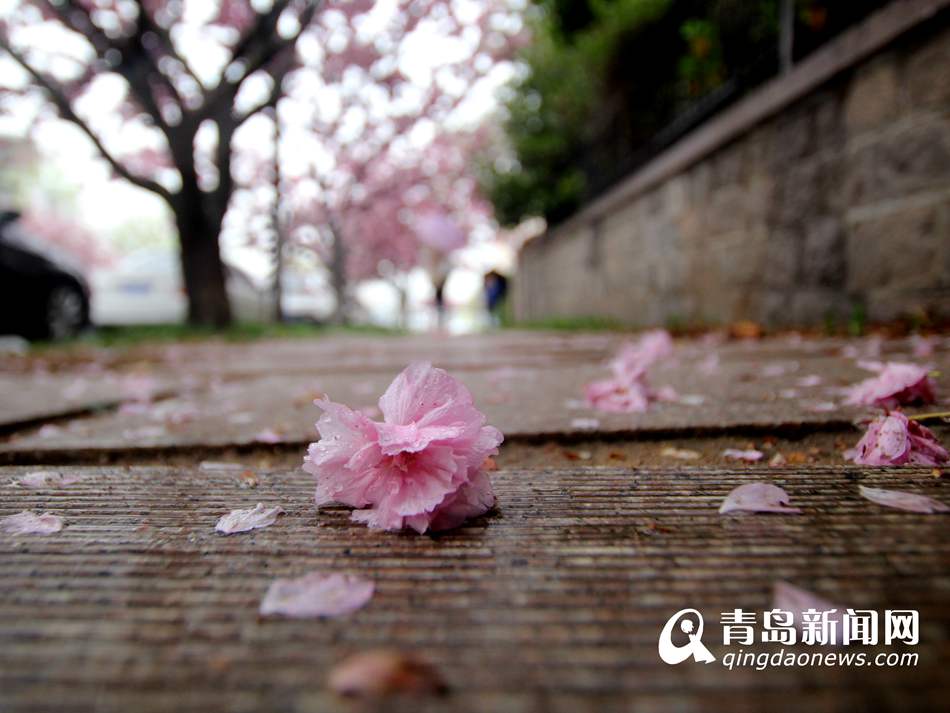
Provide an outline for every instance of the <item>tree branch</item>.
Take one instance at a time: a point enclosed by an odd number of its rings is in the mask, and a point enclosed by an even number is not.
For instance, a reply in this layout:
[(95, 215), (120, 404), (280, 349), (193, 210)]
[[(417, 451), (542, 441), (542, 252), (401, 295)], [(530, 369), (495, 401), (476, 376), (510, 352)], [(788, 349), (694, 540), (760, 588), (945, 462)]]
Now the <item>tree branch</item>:
[(32, 78), (36, 84), (46, 91), (57, 108), (62, 118), (74, 124), (81, 129), (92, 142), (101, 156), (108, 162), (116, 174), (135, 185), (158, 195), (171, 205), (174, 195), (160, 184), (155, 181), (132, 173), (114, 157), (109, 152), (98, 137), (83, 119), (76, 114), (61, 88), (30, 65), (23, 56), (10, 45), (6, 38), (0, 35), (0, 48), (8, 53)]

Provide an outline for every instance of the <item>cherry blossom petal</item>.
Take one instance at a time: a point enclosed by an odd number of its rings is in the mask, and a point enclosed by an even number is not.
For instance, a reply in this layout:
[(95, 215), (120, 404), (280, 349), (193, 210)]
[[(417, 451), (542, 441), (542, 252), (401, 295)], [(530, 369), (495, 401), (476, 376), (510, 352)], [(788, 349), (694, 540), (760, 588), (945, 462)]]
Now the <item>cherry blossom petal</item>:
[(85, 479), (84, 476), (76, 474), (64, 474), (54, 471), (34, 471), (18, 479), (15, 483), (21, 487), (37, 489), (65, 487), (80, 482)]
[(280, 443), (283, 439), (282, 435), (272, 428), (266, 428), (256, 434), (254, 440), (258, 442), (271, 444)]
[(430, 664), (412, 655), (383, 649), (355, 654), (345, 659), (331, 670), (328, 681), (330, 689), (342, 696), (373, 697), (397, 693), (428, 694), (445, 692), (446, 686), (441, 676)]
[(664, 447), (659, 454), (663, 457), (675, 458), (681, 460), (693, 460), (698, 459), (702, 456), (700, 453), (694, 450), (671, 447)]
[(719, 510), (720, 514), (724, 514), (735, 511), (798, 514), (802, 510), (789, 506), (789, 496), (782, 488), (770, 483), (755, 482), (742, 485), (732, 490), (725, 499)]
[(253, 509), (236, 509), (221, 517), (218, 521), (215, 528), (218, 532), (226, 535), (249, 531), (270, 526), (276, 522), (279, 515), (286, 512), (281, 506), (266, 507), (263, 503), (258, 503)]
[(740, 460), (748, 462), (756, 462), (762, 459), (764, 455), (763, 452), (753, 449), (744, 450), (731, 448), (727, 448), (722, 452), (722, 456), (734, 460)]
[(356, 576), (346, 574), (313, 572), (294, 579), (277, 579), (271, 584), (260, 605), (260, 615), (265, 616), (279, 615), (294, 618), (339, 617), (360, 609), (368, 603), (374, 593), (374, 585), (372, 581)]
[(593, 418), (575, 418), (570, 421), (570, 426), (572, 429), (583, 430), (596, 430), (600, 425), (599, 419)]
[(831, 602), (818, 596), (811, 592), (794, 586), (784, 581), (776, 581), (773, 587), (773, 608), (792, 613), (796, 627), (801, 630), (803, 626), (803, 613), (812, 610), (816, 612), (834, 612), (828, 617), (829, 621), (836, 622), (830, 633), (829, 644), (836, 645), (842, 638), (842, 626), (845, 607)]
[(935, 513), (950, 512), (950, 506), (927, 496), (909, 492), (876, 488), (859, 485), (860, 493), (863, 497), (877, 504), (887, 507), (918, 513)]
[(23, 535), (30, 534), (47, 535), (57, 533), (63, 529), (64, 523), (62, 518), (48, 512), (38, 515), (30, 511), (23, 511), (19, 513), (0, 518), (0, 530), (11, 535)]

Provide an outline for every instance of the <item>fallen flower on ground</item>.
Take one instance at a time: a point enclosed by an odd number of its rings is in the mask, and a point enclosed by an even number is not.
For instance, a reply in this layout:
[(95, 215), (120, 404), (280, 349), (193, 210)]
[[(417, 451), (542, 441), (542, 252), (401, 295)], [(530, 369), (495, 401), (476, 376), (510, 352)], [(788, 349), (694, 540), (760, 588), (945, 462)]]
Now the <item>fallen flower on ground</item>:
[(239, 533), (270, 526), (275, 523), (279, 515), (285, 513), (281, 506), (265, 507), (263, 503), (258, 503), (254, 508), (233, 510), (219, 519), (215, 527), (216, 531), (225, 535)]
[(724, 500), (719, 510), (720, 515), (735, 511), (780, 513), (787, 514), (799, 514), (801, 510), (789, 505), (790, 500), (788, 494), (781, 487), (768, 483), (757, 482), (744, 484), (732, 490)]
[(913, 512), (929, 514), (934, 513), (950, 512), (950, 506), (927, 496), (901, 491), (876, 488), (859, 485), (859, 491), (863, 497), (877, 504), (887, 507)]
[(891, 362), (884, 364), (861, 364), (868, 367), (872, 366), (879, 367), (879, 373), (849, 388), (846, 404), (853, 405), (877, 406), (884, 408), (894, 408), (899, 405), (907, 405), (916, 403), (929, 404), (936, 402), (936, 388), (928, 368), (908, 363)]
[(613, 373), (612, 377), (594, 381), (584, 387), (587, 405), (605, 412), (628, 413), (646, 411), (650, 402), (658, 400), (672, 401), (678, 398), (675, 390), (668, 386), (653, 390), (646, 381), (647, 370), (659, 360), (669, 357), (673, 350), (672, 337), (664, 330), (655, 330), (647, 333), (636, 342), (630, 342), (623, 344), (609, 364)]
[(84, 476), (76, 474), (64, 474), (54, 471), (34, 471), (18, 479), (15, 483), (21, 487), (38, 489), (49, 488), (58, 488), (68, 486), (84, 480)]
[(866, 432), (854, 448), (845, 452), (845, 457), (860, 465), (883, 466), (915, 465), (936, 466), (950, 462), (950, 454), (937, 440), (935, 434), (915, 420), (908, 419), (903, 413), (896, 411), (876, 419), (870, 423)]
[(398, 375), (378, 402), (384, 422), (373, 421), (360, 412), (325, 399), (315, 403), (325, 411), (316, 425), (322, 439), (310, 445), (303, 468), (316, 477), (316, 503), (318, 507), (335, 501), (356, 508), (351, 518), (372, 528), (395, 531), (406, 527), (419, 531), (449, 529), (488, 511), (496, 501), (484, 467), (487, 457), (497, 454), (503, 436), (498, 429), (485, 425), (485, 416), (475, 407), (469, 390), (446, 372), (427, 363), (413, 363)]
[(62, 530), (64, 523), (62, 518), (47, 512), (40, 515), (30, 511), (23, 511), (0, 519), (0, 530), (11, 535), (21, 535), (30, 534), (47, 535), (56, 533)]
[(355, 654), (345, 659), (331, 670), (328, 681), (330, 689), (340, 695), (360, 697), (378, 696), (396, 693), (431, 694), (444, 692), (447, 688), (438, 671), (430, 664), (411, 654), (385, 649), (379, 649)]
[(740, 460), (748, 462), (756, 462), (762, 459), (764, 455), (763, 452), (753, 449), (742, 450), (738, 449), (729, 448), (722, 451), (722, 456), (734, 460)]
[(361, 577), (338, 573), (326, 574), (319, 572), (312, 572), (298, 578), (290, 579), (277, 579), (271, 584), (260, 605), (261, 616), (280, 615), (296, 618), (339, 617), (357, 610), (366, 605), (372, 597), (374, 590), (374, 582)]

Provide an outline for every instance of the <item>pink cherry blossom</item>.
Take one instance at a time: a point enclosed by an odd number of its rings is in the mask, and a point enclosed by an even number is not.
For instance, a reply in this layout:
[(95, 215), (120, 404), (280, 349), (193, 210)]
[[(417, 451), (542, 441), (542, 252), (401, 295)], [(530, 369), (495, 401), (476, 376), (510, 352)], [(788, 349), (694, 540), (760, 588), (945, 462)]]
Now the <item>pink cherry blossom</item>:
[(868, 429), (855, 448), (846, 452), (845, 457), (860, 465), (885, 466), (913, 465), (936, 466), (950, 462), (950, 453), (940, 445), (933, 433), (916, 421), (908, 419), (902, 412), (892, 412), (869, 423)]
[(328, 574), (312, 572), (301, 577), (293, 579), (277, 579), (271, 584), (260, 605), (259, 611), (262, 616), (281, 615), (294, 618), (338, 617), (360, 609), (368, 603), (374, 593), (374, 585), (372, 581), (356, 576), (336, 573)]
[(39, 516), (31, 511), (23, 511), (0, 519), (0, 530), (11, 535), (19, 535), (32, 534), (47, 535), (56, 533), (62, 530), (64, 523), (62, 518), (47, 512)]
[(739, 486), (730, 492), (719, 509), (720, 515), (735, 511), (797, 514), (801, 512), (798, 508), (789, 506), (789, 496), (783, 489), (775, 485), (768, 483), (755, 482)]
[(880, 368), (879, 373), (851, 387), (846, 403), (850, 405), (858, 405), (877, 406), (885, 408), (895, 408), (896, 406), (916, 403), (929, 404), (936, 402), (935, 384), (928, 374), (928, 368), (913, 364), (897, 362), (890, 362), (882, 365), (878, 364), (872, 365)]
[(427, 363), (413, 363), (397, 376), (378, 402), (384, 421), (375, 422), (362, 413), (326, 399), (315, 402), (325, 412), (316, 425), (322, 439), (310, 445), (303, 468), (315, 476), (317, 507), (336, 501), (356, 508), (351, 518), (372, 528), (394, 531), (408, 527), (420, 533), (456, 527), (466, 519), (483, 514), (495, 504), (489, 478), (482, 472), (486, 458), (497, 453), (503, 437), (498, 429), (485, 425), (485, 417), (474, 405), (470, 392), (448, 373)]
[(639, 380), (627, 380), (620, 378), (614, 377), (608, 379), (598, 380), (585, 385), (585, 394), (588, 405), (601, 411), (619, 413), (646, 412), (650, 400), (648, 387)]
[(236, 509), (221, 517), (218, 521), (215, 528), (217, 532), (227, 535), (249, 531), (270, 526), (276, 522), (279, 515), (285, 513), (281, 506), (265, 507), (263, 503), (259, 503), (252, 509)]
[(645, 333), (638, 341), (624, 343), (609, 364), (614, 376), (592, 382), (584, 386), (587, 405), (602, 411), (620, 413), (645, 412), (651, 401), (677, 401), (678, 395), (672, 387), (650, 388), (646, 379), (648, 369), (657, 362), (670, 356), (673, 351), (672, 337), (664, 330), (656, 330)]

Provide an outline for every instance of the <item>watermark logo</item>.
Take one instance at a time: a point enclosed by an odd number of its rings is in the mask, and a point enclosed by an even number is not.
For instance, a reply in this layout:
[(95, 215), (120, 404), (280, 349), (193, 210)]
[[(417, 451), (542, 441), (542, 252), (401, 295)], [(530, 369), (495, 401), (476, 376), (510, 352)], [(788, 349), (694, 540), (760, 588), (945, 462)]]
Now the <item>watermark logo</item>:
[[(704, 629), (704, 621), (702, 615), (695, 609), (688, 608), (679, 611), (668, 620), (662, 631), (659, 639), (658, 648), (660, 658), (666, 663), (672, 665), (678, 664), (692, 656), (694, 661), (708, 664), (716, 660), (712, 654), (701, 641)], [(675, 645), (672, 639), (674, 628), (678, 622), (681, 632), (687, 635), (688, 643), (681, 645)], [(698, 621), (698, 625), (693, 622), (693, 616)]]
[[(853, 650), (857, 647), (916, 646), (919, 641), (919, 613), (915, 610), (885, 610), (882, 614), (875, 610), (837, 609), (791, 611), (777, 608), (761, 612), (734, 609), (720, 614), (722, 652), (720, 663), (729, 670), (739, 667), (755, 667), (758, 671), (769, 666), (915, 666), (920, 656), (914, 651), (881, 651)], [(665, 624), (660, 634), (658, 645), (659, 656), (666, 664), (677, 665), (692, 657), (695, 662), (709, 664), (717, 660), (703, 642), (704, 620), (698, 609), (686, 608), (675, 613)], [(759, 644), (772, 645), (768, 651), (748, 650)], [(776, 644), (783, 647), (779, 650), (773, 649)]]

